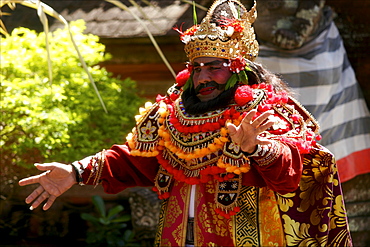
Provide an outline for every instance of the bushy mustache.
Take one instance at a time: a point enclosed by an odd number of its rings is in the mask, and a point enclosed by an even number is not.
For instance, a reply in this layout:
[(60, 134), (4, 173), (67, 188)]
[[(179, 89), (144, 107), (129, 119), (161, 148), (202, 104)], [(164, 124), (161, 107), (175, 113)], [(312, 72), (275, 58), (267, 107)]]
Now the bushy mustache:
[(217, 82), (213, 81), (208, 81), (210, 82), (203, 83), (199, 85), (195, 88), (195, 93), (196, 95), (199, 94), (199, 91), (204, 88), (210, 87), (214, 87), (219, 90), (223, 90), (225, 88), (226, 84), (218, 84)]

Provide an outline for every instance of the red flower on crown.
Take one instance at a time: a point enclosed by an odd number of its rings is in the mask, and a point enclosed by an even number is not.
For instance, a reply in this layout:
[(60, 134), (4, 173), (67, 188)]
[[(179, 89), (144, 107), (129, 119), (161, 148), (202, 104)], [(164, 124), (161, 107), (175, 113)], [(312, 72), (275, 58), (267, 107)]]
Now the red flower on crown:
[(241, 71), (245, 69), (246, 63), (245, 59), (241, 56), (237, 56), (239, 57), (229, 59), (231, 61), (230, 65), (229, 70), (235, 73), (239, 73)]

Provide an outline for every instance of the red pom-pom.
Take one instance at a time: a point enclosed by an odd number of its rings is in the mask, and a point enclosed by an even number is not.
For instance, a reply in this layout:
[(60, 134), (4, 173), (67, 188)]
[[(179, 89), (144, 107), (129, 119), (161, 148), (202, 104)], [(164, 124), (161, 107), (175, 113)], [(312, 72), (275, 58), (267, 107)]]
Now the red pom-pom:
[(165, 100), (166, 97), (159, 94), (156, 96), (156, 102), (161, 102), (159, 101)]
[(246, 104), (250, 101), (253, 100), (253, 91), (248, 85), (244, 85), (237, 88), (235, 95), (235, 102), (240, 106), (242, 106)]
[(259, 105), (258, 107), (258, 111), (263, 112), (265, 112), (271, 109), (273, 107), (271, 105), (267, 104), (263, 105)]
[(173, 101), (174, 101), (180, 96), (177, 94), (173, 93), (170, 95), (170, 99)]
[(187, 183), (192, 185), (199, 184), (199, 180), (196, 178), (193, 177), (185, 179), (188, 181), (186, 181)]
[(294, 122), (298, 122), (301, 118), (301, 116), (297, 114), (292, 114), (291, 117)]
[(162, 195), (162, 199), (166, 199), (169, 198), (170, 194), (169, 192), (166, 192)]
[(269, 92), (273, 92), (274, 87), (272, 86), (274, 85), (269, 84), (265, 86), (267, 87), (266, 88)]
[(201, 175), (200, 180), (201, 183), (208, 183), (210, 180), (210, 176), (206, 175)]
[(177, 86), (181, 87), (185, 85), (186, 81), (188, 80), (190, 76), (190, 73), (187, 67), (186, 69), (185, 69), (181, 71), (177, 74), (176, 79)]
[(235, 207), (233, 211), (237, 213), (238, 212), (240, 211), (240, 207)]
[(266, 84), (265, 83), (256, 84), (258, 85), (258, 88), (263, 89), (267, 88), (266, 87)]
[(285, 104), (287, 103), (289, 99), (288, 94), (284, 91), (282, 92), (281, 93), (281, 97), (282, 95), (281, 100), (284, 105)]

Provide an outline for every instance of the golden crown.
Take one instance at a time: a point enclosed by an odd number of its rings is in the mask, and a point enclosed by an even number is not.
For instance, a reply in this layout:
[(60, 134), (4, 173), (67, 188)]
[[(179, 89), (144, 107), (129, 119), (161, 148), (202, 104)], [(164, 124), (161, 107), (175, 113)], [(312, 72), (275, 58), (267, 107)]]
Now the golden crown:
[(190, 61), (192, 61), (196, 58), (205, 56), (210, 57), (224, 58), (229, 59), (241, 56), (253, 61), (255, 60), (258, 54), (259, 46), (255, 38), (254, 30), (252, 26), (257, 16), (256, 5), (256, 0), (249, 12), (238, 0), (216, 0), (212, 5), (200, 25), (195, 25), (188, 29), (184, 33), (180, 32), (182, 42), (185, 43), (185, 52)]

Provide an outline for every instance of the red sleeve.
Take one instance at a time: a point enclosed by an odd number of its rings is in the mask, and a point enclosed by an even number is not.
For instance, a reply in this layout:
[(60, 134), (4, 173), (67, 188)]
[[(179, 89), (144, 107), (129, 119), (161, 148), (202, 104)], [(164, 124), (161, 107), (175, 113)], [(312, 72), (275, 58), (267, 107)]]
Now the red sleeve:
[(251, 158), (253, 167), (261, 177), (267, 186), (272, 190), (276, 192), (281, 194), (285, 194), (293, 191), (298, 188), (301, 177), (303, 167), (302, 158), (297, 147), (293, 144), (278, 142), (276, 142), (276, 145), (272, 148), (265, 154), (262, 156), (255, 156)]
[[(105, 160), (100, 179), (105, 192), (112, 194), (117, 193), (129, 187), (142, 186), (153, 186), (155, 177), (156, 176), (159, 165), (155, 157), (139, 157), (130, 155), (128, 146), (124, 145), (115, 145), (109, 150), (105, 151)], [(82, 176), (85, 183), (90, 175), (91, 168), (87, 167)], [(91, 184), (91, 180), (88, 184)]]

